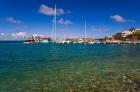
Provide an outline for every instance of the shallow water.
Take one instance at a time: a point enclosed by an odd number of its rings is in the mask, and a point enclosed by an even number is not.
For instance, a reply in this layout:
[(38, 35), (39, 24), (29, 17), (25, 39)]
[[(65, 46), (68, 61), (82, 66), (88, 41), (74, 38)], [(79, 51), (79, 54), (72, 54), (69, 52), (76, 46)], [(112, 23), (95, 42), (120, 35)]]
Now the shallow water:
[[(0, 43), (0, 92), (125, 92), (132, 89), (129, 88), (134, 87), (127, 80), (140, 82), (140, 45), (119, 45), (115, 44), (113, 45), (95, 44), (91, 45), (75, 44), (63, 44), (65, 45), (57, 44), (25, 44), (18, 42), (11, 42), (9, 43)], [(140, 86), (138, 83), (136, 92), (140, 91), (139, 90)]]

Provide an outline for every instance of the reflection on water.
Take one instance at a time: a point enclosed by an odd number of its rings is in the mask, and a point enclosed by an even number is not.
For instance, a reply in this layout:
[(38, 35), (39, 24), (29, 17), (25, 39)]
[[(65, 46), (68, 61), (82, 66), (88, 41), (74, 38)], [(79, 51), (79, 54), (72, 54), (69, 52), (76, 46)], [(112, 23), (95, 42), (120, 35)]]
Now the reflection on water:
[(0, 92), (140, 92), (140, 45), (107, 45), (99, 44), (89, 45), (67, 44), (63, 45), (57, 44), (33, 44), (11, 43), (0, 43), (0, 81)]

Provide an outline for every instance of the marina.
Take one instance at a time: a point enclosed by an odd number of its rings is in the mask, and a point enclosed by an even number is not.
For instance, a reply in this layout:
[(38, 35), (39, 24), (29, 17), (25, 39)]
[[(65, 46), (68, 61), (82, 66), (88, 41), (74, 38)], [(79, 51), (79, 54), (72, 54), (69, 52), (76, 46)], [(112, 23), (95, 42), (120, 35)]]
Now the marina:
[(0, 0), (0, 12), (1, 10), (0, 19), (0, 92), (140, 92), (140, 22), (139, 8), (140, 0)]

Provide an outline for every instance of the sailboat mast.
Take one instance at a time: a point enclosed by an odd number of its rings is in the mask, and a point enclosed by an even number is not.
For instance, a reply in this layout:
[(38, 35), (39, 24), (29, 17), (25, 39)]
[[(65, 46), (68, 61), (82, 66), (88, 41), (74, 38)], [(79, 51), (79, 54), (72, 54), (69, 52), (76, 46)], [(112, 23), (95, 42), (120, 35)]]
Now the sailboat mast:
[(87, 31), (87, 24), (85, 20), (85, 41), (86, 43), (86, 39)]
[(54, 33), (55, 31), (54, 36), (55, 38), (54, 38), (56, 42), (56, 14), (57, 14), (56, 6), (55, 4), (55, 8), (54, 19)]
[(54, 17), (53, 19), (52, 23), (53, 21), (52, 30), (52, 40), (54, 40)]

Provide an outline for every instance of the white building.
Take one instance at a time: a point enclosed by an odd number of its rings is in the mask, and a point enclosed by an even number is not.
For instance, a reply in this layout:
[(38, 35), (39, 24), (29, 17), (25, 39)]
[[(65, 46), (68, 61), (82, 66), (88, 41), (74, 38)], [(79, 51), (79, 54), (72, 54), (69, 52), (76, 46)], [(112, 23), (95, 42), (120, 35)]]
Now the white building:
[(127, 37), (125, 36), (132, 34), (134, 32), (132, 31), (125, 31), (121, 32), (123, 37)]
[(135, 29), (135, 32), (140, 32), (140, 29)]
[(140, 29), (135, 29), (131, 31), (125, 31), (121, 32), (123, 37), (125, 37), (135, 32), (140, 32)]

